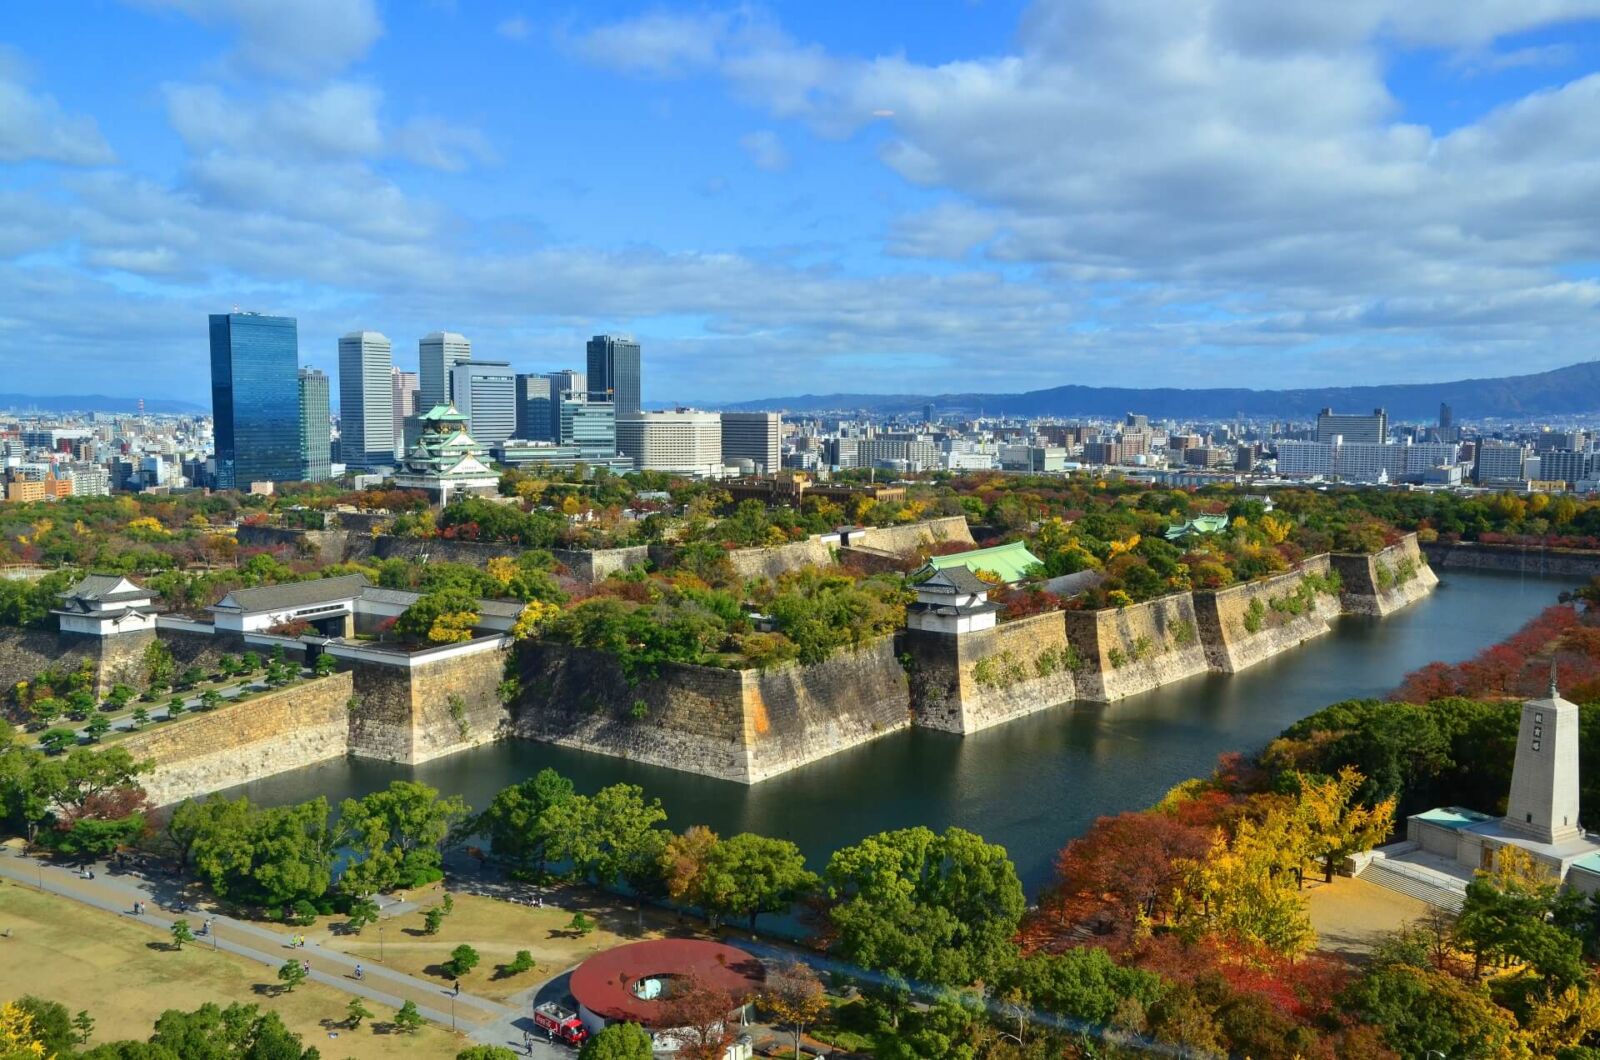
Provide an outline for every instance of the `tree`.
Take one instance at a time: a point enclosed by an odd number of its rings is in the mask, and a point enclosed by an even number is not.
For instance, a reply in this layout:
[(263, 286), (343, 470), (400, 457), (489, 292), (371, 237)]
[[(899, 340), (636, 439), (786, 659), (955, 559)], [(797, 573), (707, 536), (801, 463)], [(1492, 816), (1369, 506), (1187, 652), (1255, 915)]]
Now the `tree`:
[(313, 668), (317, 677), (327, 677), (337, 669), (337, 659), (324, 651), (318, 655)]
[(769, 973), (764, 990), (759, 998), (760, 1005), (770, 1013), (775, 1023), (793, 1028), (796, 1056), (801, 1055), (801, 1042), (805, 1027), (814, 1023), (830, 1008), (823, 985), (814, 971), (807, 965), (798, 961), (792, 961)]
[(1431, 1050), (1448, 1057), (1517, 1055), (1510, 1050), (1517, 1031), (1511, 1013), (1494, 1004), (1485, 993), (1441, 972), (1394, 964), (1375, 967), (1339, 996), (1340, 1009), (1354, 1018), (1381, 1027), (1385, 1043), (1404, 1057), (1425, 1057)]
[(97, 714), (90, 718), (84, 730), (91, 742), (97, 742), (111, 730), (111, 720), (103, 714)]
[(131, 717), (132, 724), (135, 729), (140, 728), (147, 724), (149, 720), (149, 712), (147, 708), (141, 706), (133, 710)]
[(520, 1054), (505, 1046), (480, 1044), (465, 1048), (456, 1054), (456, 1060), (515, 1060)]
[(546, 848), (550, 838), (549, 828), (543, 816), (548, 809), (576, 797), (572, 782), (554, 770), (546, 768), (528, 780), (501, 790), (488, 807), (474, 822), (471, 831), (489, 837), (491, 850), (519, 870), (531, 869), (542, 875), (545, 867)]
[(718, 834), (703, 825), (694, 825), (667, 840), (661, 856), (661, 875), (668, 895), (674, 900), (700, 907), (706, 911), (715, 930), (720, 911), (707, 900), (705, 886), (705, 870), (710, 853), (720, 842)]
[(346, 1013), (346, 1024), (353, 1029), (358, 1028), (363, 1020), (374, 1018), (374, 1013), (367, 1008), (360, 997), (352, 997), (347, 1004)]
[(985, 843), (978, 835), (953, 827), (938, 835), (924, 827), (882, 833), (834, 853), (825, 875), (838, 952), (847, 960), (912, 981), (959, 987), (990, 976), (1007, 957), (1024, 908), (1024, 895), (1016, 874), (1002, 847)]
[(285, 992), (290, 993), (307, 978), (307, 973), (301, 961), (296, 959), (289, 959), (278, 969), (277, 978), (282, 984)]
[(480, 961), (480, 954), (470, 945), (463, 943), (453, 950), (449, 959), (444, 966), (447, 972), (454, 978), (460, 978), (464, 976), (477, 966)]
[(445, 588), (427, 593), (419, 598), (400, 615), (394, 626), (396, 633), (411, 640), (427, 640), (435, 644), (471, 639), (472, 629), (479, 622), (478, 599), (472, 592), (458, 588)]
[(78, 735), (76, 731), (68, 728), (55, 728), (45, 731), (38, 739), (39, 745), (48, 753), (55, 755), (61, 754), (68, 748), (77, 744), (78, 740)]
[(672, 1028), (679, 1045), (678, 1055), (697, 1060), (720, 1060), (735, 1036), (736, 1027), (730, 1023), (729, 1016), (749, 1000), (740, 997), (691, 976), (676, 985), (661, 1005), (661, 1023)]
[(170, 1057), (181, 1057), (185, 1060), (315, 1060), (319, 1054), (315, 1048), (303, 1048), (299, 1037), (287, 1029), (276, 1012), (261, 1013), (257, 1005), (230, 1004), (224, 1009), (211, 1002), (190, 1013), (169, 1009), (157, 1019), (149, 1044), (153, 1047), (151, 1052), (137, 1054), (138, 1060), (166, 1060)]
[(420, 1030), (425, 1021), (414, 1001), (406, 1000), (394, 1016), (393, 1023), (397, 1030), (407, 1034), (413, 1034)]
[(1493, 871), (1480, 871), (1470, 883), (1455, 925), (1456, 940), (1473, 954), (1475, 975), (1481, 975), (1484, 962), (1491, 959), (1512, 959), (1526, 964), (1559, 992), (1587, 978), (1582, 959), (1582, 941), (1551, 921), (1557, 906), (1560, 882), (1521, 849), (1507, 844), (1496, 852)]
[(1353, 801), (1365, 780), (1358, 770), (1348, 765), (1340, 769), (1337, 777), (1315, 780), (1302, 774), (1296, 775), (1300, 788), (1298, 808), (1304, 818), (1308, 833), (1307, 855), (1322, 859), (1326, 882), (1331, 882), (1338, 863), (1354, 852), (1369, 850), (1384, 839), (1392, 828), (1396, 797), (1391, 795), (1368, 807)]
[(1299, 893), (1295, 871), (1304, 857), (1305, 841), (1301, 820), (1285, 806), (1275, 804), (1258, 820), (1243, 818), (1236, 823), (1231, 837), (1219, 828), (1208, 853), (1201, 859), (1181, 863), (1187, 870), (1175, 910), (1178, 929), (1191, 941), (1210, 934), (1230, 943), (1265, 947), (1275, 953), (1293, 957), (1309, 950), (1316, 943), (1303, 896)]
[(87, 1010), (81, 1010), (73, 1017), (72, 1024), (77, 1036), (77, 1044), (82, 1045), (87, 1044), (93, 1034), (93, 1030), (96, 1022)]
[(365, 926), (375, 923), (379, 918), (379, 908), (375, 902), (366, 898), (362, 898), (351, 901), (346, 922), (346, 929), (352, 934), (359, 935)]
[(173, 922), (169, 929), (174, 949), (181, 950), (183, 944), (194, 941), (194, 936), (187, 920), (180, 918)]
[(201, 705), (203, 710), (208, 712), (214, 710), (221, 705), (223, 698), (220, 692), (215, 689), (209, 689), (201, 694), (200, 699)]
[(1203, 856), (1211, 844), (1208, 830), (1168, 812), (1156, 810), (1098, 818), (1085, 834), (1069, 843), (1056, 858), (1057, 881), (1041, 899), (1040, 910), (1064, 929), (1088, 923), (1097, 930), (1113, 929), (1127, 938), (1141, 921), (1163, 923), (1171, 912), (1172, 900), (1185, 871), (1179, 863)]
[(577, 911), (567, 924), (566, 929), (581, 937), (587, 936), (595, 927), (594, 921), (581, 911)]
[(608, 888), (640, 862), (641, 854), (657, 840), (655, 826), (667, 818), (658, 798), (645, 801), (643, 790), (636, 785), (618, 784), (603, 788), (592, 797), (576, 796), (548, 807), (540, 816), (540, 826), (546, 833), (546, 857), (571, 863), (574, 874)]
[(578, 1056), (578, 1060), (649, 1060), (653, 1057), (651, 1036), (648, 1031), (634, 1023), (612, 1023), (585, 1042)]
[(176, 670), (176, 664), (170, 648), (165, 642), (158, 639), (151, 642), (144, 651), (142, 659), (147, 689), (154, 691), (170, 687)]
[[(56, 1002), (26, 994), (15, 1002), (16, 1007), (31, 1018), (32, 1037), (44, 1046), (44, 1056), (71, 1056), (80, 1041), (74, 1022), (66, 1007)], [(0, 1048), (0, 1055), (10, 1060), (15, 1056), (27, 1056), (27, 1053), (17, 1054)], [(5, 1044), (0, 1038), (0, 1047)]]
[(300, 899), (315, 900), (327, 892), (339, 839), (329, 824), (329, 806), (321, 796), (303, 803), (274, 807), (255, 807), (244, 797), (230, 801), (214, 795), (191, 811), (178, 810), (186, 814), (180, 826), (176, 812), (173, 825), (185, 835), (195, 872), (221, 898), (271, 907), (284, 906)]
[(438, 907), (432, 907), (424, 913), (424, 929), (426, 934), (431, 935), (437, 934), (446, 915), (445, 911)]
[(355, 853), (339, 885), (348, 894), (366, 895), (399, 887), (419, 887), (440, 878), (441, 846), (452, 827), (467, 818), (467, 805), (457, 794), (441, 800), (438, 789), (413, 781), (395, 780), (385, 789), (357, 799), (345, 799), (338, 810), (341, 835)]
[(818, 877), (805, 869), (804, 857), (793, 842), (748, 833), (742, 833), (714, 845), (707, 852), (700, 885), (702, 905), (725, 913), (747, 916), (752, 931), (761, 912), (781, 912), (818, 885)]

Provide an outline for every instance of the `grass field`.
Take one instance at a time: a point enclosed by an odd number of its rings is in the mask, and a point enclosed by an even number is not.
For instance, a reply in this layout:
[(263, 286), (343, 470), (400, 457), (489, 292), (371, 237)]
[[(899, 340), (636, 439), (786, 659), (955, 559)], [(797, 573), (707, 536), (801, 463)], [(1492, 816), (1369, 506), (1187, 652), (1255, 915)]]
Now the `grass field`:
[[(382, 959), (389, 968), (443, 984), (451, 981), (441, 967), (455, 947), (466, 942), (479, 952), (481, 963), (461, 980), (463, 991), (501, 1001), (540, 983), (600, 951), (643, 938), (661, 937), (665, 923), (659, 914), (647, 910), (644, 934), (638, 932), (638, 916), (631, 908), (600, 899), (586, 913), (597, 926), (582, 938), (567, 929), (573, 912), (551, 906), (536, 908), (471, 895), (453, 894), (454, 909), (435, 936), (424, 932), (424, 911), (440, 903), (441, 894), (437, 885), (408, 894), (419, 909), (383, 921), (382, 942), (377, 925), (367, 926), (359, 936), (335, 934), (332, 928), (344, 922), (343, 916), (320, 918), (311, 928), (270, 927), (286, 932), (301, 931), (323, 948), (343, 952), (373, 964)], [(505, 978), (497, 978), (497, 965), (511, 962), (518, 950), (529, 950), (536, 963), (535, 969)]]
[(10, 938), (0, 938), (0, 1000), (30, 994), (62, 1003), (73, 1013), (85, 1008), (97, 1022), (91, 1044), (115, 1039), (147, 1039), (156, 1016), (169, 1007), (191, 1010), (208, 1001), (256, 1003), (275, 1012), (310, 1046), (316, 1046), (325, 1058), (452, 1058), (467, 1040), (430, 1025), (414, 1036), (380, 1033), (382, 1022), (392, 1014), (369, 1000), (366, 1006), (378, 1015), (378, 1028), (367, 1022), (354, 1032), (341, 1025), (349, 995), (322, 984), (306, 983), (287, 995), (273, 995), (276, 978), (270, 968), (244, 958), (191, 945), (176, 953), (165, 949), (168, 936), (120, 916), (85, 907), (68, 899), (0, 883), (0, 932), (10, 929)]

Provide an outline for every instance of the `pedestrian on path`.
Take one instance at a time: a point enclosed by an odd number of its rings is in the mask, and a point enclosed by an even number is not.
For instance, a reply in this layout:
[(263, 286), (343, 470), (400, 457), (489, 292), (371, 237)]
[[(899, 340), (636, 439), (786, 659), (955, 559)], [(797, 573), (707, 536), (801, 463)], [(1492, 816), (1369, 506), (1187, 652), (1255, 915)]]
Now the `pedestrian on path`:
[(461, 989), (459, 978), (454, 980), (452, 996), (459, 996)]
[(310, 974), (311, 968), (309, 961), (310, 960), (302, 959), (302, 970), (308, 975)]
[(363, 979), (364, 974), (362, 964), (356, 963), (354, 970), (354, 978), (359, 981)]

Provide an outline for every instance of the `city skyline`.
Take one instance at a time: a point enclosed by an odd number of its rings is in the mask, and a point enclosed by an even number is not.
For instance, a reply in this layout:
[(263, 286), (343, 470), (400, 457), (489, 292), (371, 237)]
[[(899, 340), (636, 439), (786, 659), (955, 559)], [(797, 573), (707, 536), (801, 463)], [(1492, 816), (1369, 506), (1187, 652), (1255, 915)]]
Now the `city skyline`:
[[(336, 336), (369, 326), (405, 340), (445, 325), (471, 335), (486, 358), (549, 366), (594, 332), (616, 327), (641, 339), (660, 398), (721, 403), (813, 390), (820, 376), (881, 393), (914, 378), (922, 392), (1022, 391), (1067, 383), (1285, 386), (1497, 375), (1505, 363), (1537, 370), (1596, 357), (1596, 174), (1589, 117), (1600, 81), (1600, 28), (1593, 3), (1482, 7), (1469, 19), (1447, 4), (1365, 4), (1276, 12), (1221, 1), (1146, 11), (1104, 2), (950, 5), (930, 19), (906, 20), (887, 10), (844, 21), (821, 7), (598, 6), (556, 15), (523, 6), (191, 3), (106, 3), (65, 33), (68, 8), (31, 8), (8, 24), (0, 54), (0, 138), (1, 315), (30, 348), (0, 347), (0, 365), (19, 392), (47, 393), (67, 358), (103, 391), (204, 400), (196, 316), (234, 303), (299, 317), (307, 365), (332, 373)], [(458, 83), (417, 85), (407, 76), (422, 53), (467, 73)], [(564, 160), (613, 155), (627, 142), (626, 164), (572, 168)], [(573, 123), (561, 101), (582, 98), (588, 119)]]

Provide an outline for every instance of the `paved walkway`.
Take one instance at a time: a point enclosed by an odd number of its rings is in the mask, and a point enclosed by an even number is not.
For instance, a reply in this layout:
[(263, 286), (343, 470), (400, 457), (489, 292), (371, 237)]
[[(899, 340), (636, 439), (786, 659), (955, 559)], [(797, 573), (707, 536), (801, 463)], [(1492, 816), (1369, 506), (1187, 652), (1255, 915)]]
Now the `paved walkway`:
[[(283, 935), (255, 924), (194, 909), (179, 913), (164, 909), (179, 897), (176, 886), (129, 872), (113, 873), (96, 864), (94, 880), (81, 878), (76, 870), (29, 857), (0, 854), (0, 876), (99, 909), (133, 918), (133, 902), (144, 902), (145, 912), (135, 919), (166, 937), (174, 920), (186, 919), (197, 936), (194, 945), (226, 951), (258, 962), (275, 971), (292, 957), (311, 962), (310, 979), (369, 1000), (392, 1011), (411, 999), (424, 1017), (440, 1025), (456, 1027), (477, 1040), (522, 1049), (524, 1031), (533, 1032), (531, 1017), (517, 1009), (466, 992), (456, 996), (439, 984), (397, 972), (380, 965), (364, 964), (364, 979), (354, 979), (355, 959), (309, 942), (301, 948), (290, 948)], [(532, 1055), (550, 1057), (573, 1055), (569, 1049), (536, 1043)], [(197, 934), (208, 917), (212, 923), (205, 937)]]

